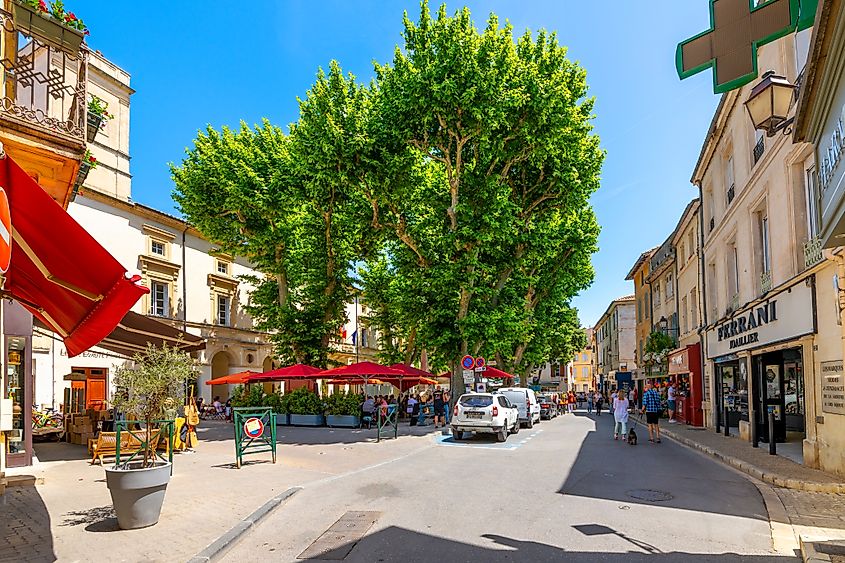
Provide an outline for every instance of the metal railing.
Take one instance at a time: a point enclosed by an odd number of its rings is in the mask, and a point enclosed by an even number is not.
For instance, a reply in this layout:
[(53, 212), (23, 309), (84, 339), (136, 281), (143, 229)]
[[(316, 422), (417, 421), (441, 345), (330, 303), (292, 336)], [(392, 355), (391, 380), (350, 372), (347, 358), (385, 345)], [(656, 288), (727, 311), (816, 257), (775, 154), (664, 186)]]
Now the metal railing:
[(762, 157), (764, 153), (765, 149), (765, 140), (764, 142), (765, 137), (761, 137), (757, 142), (753, 150), (753, 163), (756, 164)]
[(824, 259), (821, 240), (817, 237), (816, 237), (803, 244), (804, 258), (804, 268), (806, 269), (810, 268), (823, 261)]
[(0, 118), (82, 145), (86, 141), (87, 99), (86, 91), (88, 51), (83, 47), (76, 57), (54, 46), (29, 31), (24, 31), (16, 27), (13, 15), (0, 9), (0, 25), (2, 29), (2, 38), (0, 42), (0, 60), (3, 90), (0, 94)]
[(760, 286), (762, 294), (768, 293), (772, 288), (772, 275), (770, 271), (766, 271), (761, 274), (760, 279)]

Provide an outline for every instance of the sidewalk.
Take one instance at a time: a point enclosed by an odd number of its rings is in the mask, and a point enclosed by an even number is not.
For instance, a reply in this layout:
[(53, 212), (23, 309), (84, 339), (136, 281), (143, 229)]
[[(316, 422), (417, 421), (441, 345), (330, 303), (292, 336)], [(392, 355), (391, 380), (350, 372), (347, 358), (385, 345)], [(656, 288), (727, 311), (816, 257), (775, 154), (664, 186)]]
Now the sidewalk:
[[(784, 457), (770, 455), (765, 444), (758, 448), (752, 448), (750, 443), (733, 436), (727, 437), (716, 433), (711, 429), (697, 429), (681, 424), (670, 424), (660, 421), (661, 435), (709, 455), (769, 485), (783, 509), (769, 506), (770, 520), (775, 524), (788, 524), (801, 546), (804, 560), (814, 562), (829, 561), (845, 563), (845, 556), (830, 554), (838, 552), (831, 545), (845, 539), (845, 479), (798, 464)], [(763, 489), (764, 485), (758, 485), (765, 498), (768, 491)], [(639, 417), (633, 416), (634, 420), (643, 425)], [(646, 433), (641, 442), (648, 444)], [(839, 548), (840, 553), (845, 554), (845, 549)]]
[(433, 427), (408, 429), (404, 424), (398, 438), (375, 443), (375, 430), (279, 427), (278, 436), (278, 462), (272, 465), (269, 454), (259, 454), (246, 460), (242, 470), (234, 467), (234, 443), (231, 424), (205, 421), (200, 428), (200, 443), (195, 454), (177, 454), (174, 459), (174, 473), (168, 488), (159, 524), (146, 529), (125, 531), (117, 529), (103, 470), (100, 466), (91, 466), (83, 448), (66, 444), (37, 444), (35, 450), (41, 462), (23, 472), (35, 476), (42, 485), (6, 488), (6, 495), (0, 495), (0, 512), (5, 524), (0, 542), (0, 561), (186, 561), (237, 526), (272, 499), (294, 488), (352, 473), (431, 447)]

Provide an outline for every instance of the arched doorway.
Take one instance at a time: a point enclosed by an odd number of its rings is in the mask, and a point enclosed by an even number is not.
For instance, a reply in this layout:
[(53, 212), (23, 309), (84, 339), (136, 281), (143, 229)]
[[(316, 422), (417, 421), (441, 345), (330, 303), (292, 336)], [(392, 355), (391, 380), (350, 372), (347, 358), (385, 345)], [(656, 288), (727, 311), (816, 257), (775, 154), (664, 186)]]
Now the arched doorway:
[[(266, 372), (271, 371), (275, 368), (274, 362), (272, 356), (267, 356), (264, 360), (262, 366), (262, 372)], [(278, 390), (279, 384), (274, 382), (265, 382), (263, 385), (263, 389), (265, 393), (272, 393)]]
[[(211, 368), (211, 378), (213, 379), (228, 375), (231, 363), (231, 357), (227, 352), (219, 351), (212, 357)], [(229, 394), (229, 385), (212, 385), (212, 399), (219, 395), (221, 402), (225, 402), (228, 398)]]

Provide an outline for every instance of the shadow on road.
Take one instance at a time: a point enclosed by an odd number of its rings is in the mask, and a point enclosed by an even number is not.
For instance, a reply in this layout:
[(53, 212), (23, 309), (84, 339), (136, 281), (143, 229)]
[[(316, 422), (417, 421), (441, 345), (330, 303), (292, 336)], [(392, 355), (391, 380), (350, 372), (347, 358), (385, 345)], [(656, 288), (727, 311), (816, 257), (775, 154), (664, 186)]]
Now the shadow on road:
[(650, 443), (642, 428), (638, 426), (639, 444), (631, 447), (623, 441), (613, 441), (613, 417), (606, 414), (599, 416), (576, 412), (576, 416), (589, 418), (595, 422), (595, 430), (589, 432), (581, 445), (575, 462), (559, 494), (609, 500), (625, 504), (640, 504), (765, 520), (769, 519), (757, 488), (743, 477), (717, 463), (666, 440), (659, 444)]
[[(364, 428), (297, 427), (293, 426), (276, 426), (277, 443), (288, 445), (322, 445), (363, 443), (376, 441), (377, 433), (375, 426), (369, 429)], [(204, 442), (229, 441), (234, 440), (234, 431), (231, 423), (220, 421), (203, 421), (197, 430), (199, 441)], [(399, 425), (398, 433), (399, 437), (408, 436), (422, 436), (441, 432), (441, 428), (435, 429), (432, 425), (410, 427), (406, 421)]]
[[(635, 550), (616, 553), (569, 550), (537, 542), (490, 534), (482, 535), (483, 540), (487, 540), (488, 545), (475, 545), (442, 538), (398, 527), (389, 527), (366, 536), (356, 543), (350, 542), (338, 546), (317, 558), (306, 559), (310, 561), (343, 560), (349, 562), (400, 561), (407, 563), (421, 561), (502, 562), (528, 561), (532, 562), (578, 562), (615, 561), (627, 563), (652, 562), (689, 562), (694, 563), (736, 561), (744, 563), (773, 563), (783, 561), (779, 556), (745, 556), (734, 553), (706, 554), (685, 553), (680, 551), (662, 552), (644, 542), (631, 538), (624, 538), (633, 544)], [(586, 532), (617, 533), (610, 529), (600, 530), (587, 528)]]
[(53, 545), (50, 516), (44, 503), (36, 488), (27, 486), (7, 488), (5, 494), (0, 496), (0, 552), (0, 561), (56, 561)]

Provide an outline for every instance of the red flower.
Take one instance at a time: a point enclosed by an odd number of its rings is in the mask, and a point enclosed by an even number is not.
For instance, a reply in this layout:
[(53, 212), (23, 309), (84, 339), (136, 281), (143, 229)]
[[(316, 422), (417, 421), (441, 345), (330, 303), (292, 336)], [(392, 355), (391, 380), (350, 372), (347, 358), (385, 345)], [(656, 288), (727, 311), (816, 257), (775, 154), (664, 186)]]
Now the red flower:
[(68, 12), (65, 17), (65, 20), (69, 22), (72, 22), (77, 20), (78, 19), (73, 12)]
[(90, 156), (89, 159), (92, 164), (97, 162), (96, 158), (94, 156)]
[(48, 11), (48, 8), (44, 0), (39, 0), (39, 10), (46, 12)]

